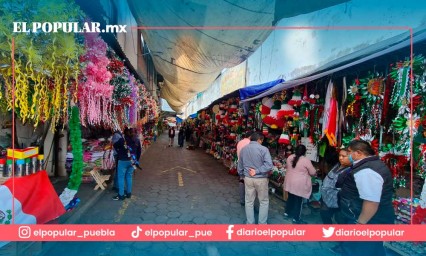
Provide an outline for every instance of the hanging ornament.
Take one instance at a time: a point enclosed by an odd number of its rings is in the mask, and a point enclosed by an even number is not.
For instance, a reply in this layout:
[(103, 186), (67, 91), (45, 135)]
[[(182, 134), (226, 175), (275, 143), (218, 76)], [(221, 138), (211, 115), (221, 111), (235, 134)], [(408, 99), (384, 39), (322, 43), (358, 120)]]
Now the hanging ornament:
[(262, 99), (261, 112), (262, 118), (266, 117), (265, 116), (270, 114), (272, 106), (274, 105), (274, 101), (272, 97), (270, 98), (265, 97), (265, 98)]
[(267, 134), (268, 136), (269, 130), (268, 132), (268, 127), (264, 125), (262, 129), (262, 134), (266, 136)]
[(402, 101), (407, 99), (407, 98), (409, 91), (409, 78), (410, 68), (409, 66), (405, 66), (397, 69), (394, 69), (391, 73), (392, 78), (396, 81), (395, 85), (394, 85), (392, 94), (390, 102), (391, 105), (398, 108), (402, 105)]
[(279, 144), (286, 144), (286, 145), (290, 144), (290, 138), (288, 134), (284, 129), (278, 141)]
[(302, 102), (302, 98), (301, 94), (298, 90), (294, 90), (293, 92), (293, 96), (292, 97), (289, 101), (288, 104), (294, 107), (296, 107), (301, 106)]
[(287, 117), (291, 117), (293, 116), (295, 111), (294, 110), (292, 106), (288, 104), (289, 103), (285, 100), (283, 100), (279, 111), (278, 110), (277, 117), (279, 119), (283, 119)]
[(274, 104), (271, 109), (270, 114), (268, 115), (262, 120), (264, 124), (265, 124), (271, 128), (272, 129), (282, 129), (284, 126), (284, 122), (283, 120), (278, 118), (278, 112), (280, 111), (281, 107), (281, 102), (278, 100), (277, 99), (274, 103)]
[(107, 44), (97, 35), (92, 33), (85, 33), (87, 53), (82, 56), (81, 61), (84, 61), (85, 67), (82, 71), (82, 75), (78, 90), (78, 97), (80, 109), (80, 118), (82, 125), (89, 124), (93, 126), (103, 124), (109, 127), (112, 123), (111, 119), (112, 97), (114, 88), (109, 83), (113, 75), (107, 69), (110, 60), (106, 57)]

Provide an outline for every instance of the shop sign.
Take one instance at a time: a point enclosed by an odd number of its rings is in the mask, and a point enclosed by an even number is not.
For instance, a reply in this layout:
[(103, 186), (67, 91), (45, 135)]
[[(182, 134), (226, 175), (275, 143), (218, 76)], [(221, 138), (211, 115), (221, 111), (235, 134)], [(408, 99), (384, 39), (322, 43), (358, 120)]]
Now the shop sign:
[(318, 153), (317, 146), (312, 143), (308, 137), (302, 137), (301, 140), (301, 144), (305, 145), (307, 149), (306, 156), (306, 157), (312, 161), (317, 162), (318, 162)]

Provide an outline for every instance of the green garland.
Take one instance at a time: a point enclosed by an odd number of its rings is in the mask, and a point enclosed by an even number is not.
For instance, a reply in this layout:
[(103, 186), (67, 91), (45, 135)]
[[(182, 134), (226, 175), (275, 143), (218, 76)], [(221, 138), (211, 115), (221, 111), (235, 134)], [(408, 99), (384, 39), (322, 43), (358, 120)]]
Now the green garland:
[(69, 123), (70, 131), (70, 140), (72, 147), (73, 159), (72, 170), (68, 184), (68, 188), (72, 190), (78, 190), (81, 183), (83, 167), (83, 150), (81, 138), (81, 127), (79, 111), (78, 107), (74, 106), (72, 109), (72, 113), (71, 118)]

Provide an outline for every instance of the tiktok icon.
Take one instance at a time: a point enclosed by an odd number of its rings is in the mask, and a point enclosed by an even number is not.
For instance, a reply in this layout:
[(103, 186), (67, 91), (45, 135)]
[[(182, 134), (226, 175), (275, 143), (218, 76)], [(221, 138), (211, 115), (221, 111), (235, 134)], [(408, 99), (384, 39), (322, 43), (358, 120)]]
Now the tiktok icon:
[(131, 236), (136, 239), (137, 238), (139, 237), (141, 230), (142, 232), (142, 227), (141, 229), (138, 225), (136, 229), (137, 230), (132, 231)]

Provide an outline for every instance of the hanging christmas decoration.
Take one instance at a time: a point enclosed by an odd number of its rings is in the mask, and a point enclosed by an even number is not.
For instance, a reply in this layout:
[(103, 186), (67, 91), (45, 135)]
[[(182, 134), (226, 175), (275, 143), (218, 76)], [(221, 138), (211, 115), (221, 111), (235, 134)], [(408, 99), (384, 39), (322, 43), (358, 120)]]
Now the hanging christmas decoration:
[(274, 101), (272, 97), (270, 98), (265, 97), (265, 98), (262, 99), (262, 104), (260, 109), (261, 111), (262, 118), (263, 118), (270, 114), (272, 106), (274, 105)]
[[(68, 107), (71, 85), (77, 85), (79, 70), (78, 56), (83, 52), (83, 46), (79, 44), (75, 34), (58, 32), (53, 35), (44, 33), (23, 33), (13, 34), (15, 41), (15, 103), (15, 111), (23, 123), (30, 122), (36, 126), (41, 122), (51, 121), (51, 130), (55, 129), (58, 123), (66, 124), (68, 120)], [(19, 6), (10, 4), (1, 4), (0, 24), (11, 24), (17, 20), (24, 20), (29, 23), (42, 20), (46, 17), (56, 20), (78, 21), (82, 14), (76, 5), (59, 0), (43, 2), (43, 5), (35, 4), (30, 1), (22, 1)], [(0, 73), (4, 80), (0, 92), (0, 100), (6, 102), (5, 106), (9, 112), (12, 108), (12, 75), (11, 44), (12, 32), (8, 26), (0, 26), (0, 48), (0, 61), (4, 67), (0, 69)]]
[(281, 144), (290, 144), (290, 138), (286, 130), (284, 129), (278, 140), (278, 143)]
[(284, 123), (283, 119), (279, 118), (278, 117), (278, 113), (281, 109), (281, 101), (277, 100), (275, 100), (273, 105), (269, 114), (263, 119), (263, 123), (270, 127), (272, 129), (281, 129), (284, 127)]
[(86, 52), (80, 59), (83, 65), (81, 80), (78, 90), (78, 98), (80, 109), (80, 118), (83, 126), (88, 124), (93, 126), (102, 125), (109, 128), (112, 124), (112, 97), (114, 88), (110, 83), (112, 76), (111, 72), (107, 68), (110, 62), (106, 55), (107, 47), (106, 43), (95, 33), (85, 33), (85, 40)]
[(81, 183), (82, 178), (83, 166), (83, 149), (81, 136), (81, 131), (80, 116), (78, 106), (73, 106), (71, 112), (71, 117), (69, 125), (70, 133), (70, 141), (72, 148), (73, 157), (72, 170), (67, 187), (60, 196), (60, 199), (64, 206), (68, 205), (74, 197), (78, 190)]
[(293, 117), (293, 116), (295, 112), (294, 108), (289, 104), (287, 100), (283, 100), (279, 110), (277, 114), (277, 118), (279, 119), (283, 119), (287, 117)]
[(302, 97), (300, 91), (295, 89), (293, 92), (292, 98), (288, 101), (288, 104), (294, 107), (296, 107), (301, 106), (302, 102)]

